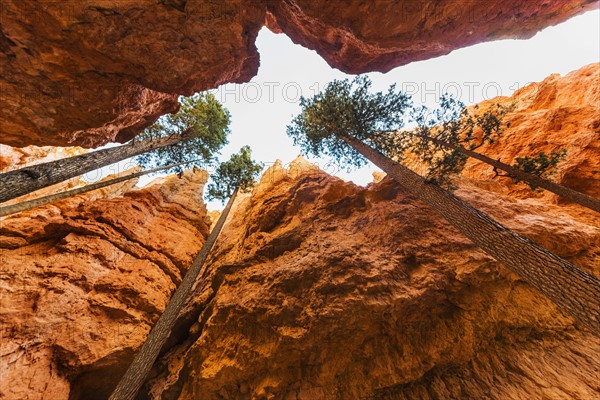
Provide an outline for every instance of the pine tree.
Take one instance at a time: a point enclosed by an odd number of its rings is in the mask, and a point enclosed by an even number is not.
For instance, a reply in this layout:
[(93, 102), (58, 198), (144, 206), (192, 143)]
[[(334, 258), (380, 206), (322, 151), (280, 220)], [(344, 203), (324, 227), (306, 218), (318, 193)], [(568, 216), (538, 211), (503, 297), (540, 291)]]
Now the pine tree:
[(238, 189), (244, 193), (254, 186), (254, 180), (258, 173), (262, 170), (263, 166), (251, 159), (251, 150), (249, 146), (245, 146), (240, 149), (239, 153), (232, 155), (229, 161), (220, 164), (212, 178), (213, 182), (208, 187), (207, 199), (212, 200), (221, 200), (222, 202), (231, 197), (234, 191)]
[(250, 147), (245, 146), (228, 161), (223, 163), (219, 166), (213, 179), (215, 183), (209, 187), (208, 198), (225, 200), (228, 196), (229, 200), (197, 257), (170, 299), (164, 311), (150, 332), (145, 342), (111, 395), (109, 400), (133, 400), (147, 376), (156, 360), (162, 347), (168, 338), (179, 314), (185, 303), (197, 278), (206, 267), (206, 260), (227, 218), (238, 192), (249, 190), (253, 185), (256, 176), (263, 168), (251, 159)]
[[(213, 94), (205, 92), (181, 99), (181, 107), (177, 113), (163, 116), (156, 123), (139, 134), (134, 140), (139, 141), (155, 140), (177, 134), (189, 127), (193, 129), (193, 133), (188, 140), (182, 141), (176, 144), (140, 154), (136, 158), (137, 163), (148, 168), (160, 167), (172, 164), (179, 164), (186, 161), (197, 160), (207, 164), (215, 161), (215, 155), (228, 141), (230, 118), (230, 113), (216, 98)], [(181, 166), (165, 170), (167, 172), (181, 172)]]
[[(472, 111), (468, 109), (460, 102), (447, 95), (440, 97), (439, 107), (433, 112), (424, 107), (415, 108), (412, 116), (418, 127), (410, 131), (392, 133), (404, 138), (404, 144), (398, 151), (416, 154), (423, 163), (429, 167), (427, 178), (452, 190), (454, 178), (461, 173), (468, 158), (473, 158), (492, 166), (496, 176), (504, 176), (512, 178), (515, 183), (526, 182), (533, 190), (542, 188), (580, 205), (600, 213), (600, 200), (553, 182), (549, 179), (556, 170), (557, 164), (566, 158), (566, 149), (555, 150), (548, 154), (542, 152), (536, 156), (528, 155), (516, 158), (514, 164), (510, 165), (475, 151), (484, 144), (490, 144), (497, 140), (509, 124), (503, 122), (503, 117), (512, 110), (512, 106), (506, 107), (496, 104), (482, 112), (475, 106)], [(503, 170), (505, 174), (498, 172)]]
[[(433, 182), (422, 177), (385, 155), (386, 150), (396, 155), (398, 148), (396, 135), (378, 135), (377, 132), (389, 132), (399, 129), (409, 104), (400, 93), (395, 93), (392, 86), (387, 94), (368, 92), (369, 84), (362, 77), (351, 81), (335, 81), (328, 85), (323, 92), (309, 99), (301, 98), (302, 111), (288, 127), (288, 133), (305, 153), (332, 155), (342, 166), (362, 166), (369, 160), (381, 168), (407, 191), (443, 217), (453, 226), (490, 255), (516, 273), (550, 299), (562, 310), (570, 315), (596, 335), (600, 337), (600, 281), (594, 276), (553, 254), (529, 239), (508, 229), (481, 211), (476, 209)], [(394, 103), (397, 107), (388, 107)]]
[(213, 154), (227, 143), (228, 127), (230, 121), (229, 112), (209, 93), (182, 99), (182, 107), (176, 114), (168, 116), (144, 131), (129, 144), (96, 151), (76, 156), (31, 166), (0, 174), (0, 203), (52, 185), (134, 156), (150, 152), (148, 156), (142, 156), (137, 159), (139, 163), (150, 168), (168, 165), (196, 159), (201, 159), (207, 162), (213, 160)]

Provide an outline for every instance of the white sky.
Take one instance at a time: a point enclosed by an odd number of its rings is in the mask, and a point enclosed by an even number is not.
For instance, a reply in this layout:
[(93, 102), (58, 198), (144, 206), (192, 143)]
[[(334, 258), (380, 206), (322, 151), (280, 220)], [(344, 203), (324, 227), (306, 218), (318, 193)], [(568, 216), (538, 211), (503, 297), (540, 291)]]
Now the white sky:
[[(506, 40), (484, 43), (452, 52), (448, 55), (399, 67), (385, 74), (377, 73), (366, 74), (372, 79), (374, 90), (385, 90), (391, 84), (396, 83), (397, 87), (413, 95), (414, 102), (433, 105), (439, 96), (446, 91), (458, 96), (466, 105), (501, 95), (509, 96), (517, 89), (531, 82), (540, 81), (552, 73), (565, 74), (588, 64), (600, 61), (600, 10), (594, 10), (556, 26), (545, 29), (529, 40)], [(258, 75), (246, 84), (228, 84), (212, 91), (232, 114), (230, 142), (221, 153), (220, 160), (226, 160), (243, 145), (251, 145), (254, 159), (264, 162), (267, 167), (279, 158), (286, 165), (300, 153), (286, 134), (286, 126), (300, 110), (299, 95), (310, 96), (333, 79), (351, 77), (331, 67), (315, 52), (296, 45), (284, 34), (275, 35), (264, 27), (258, 35), (257, 46), (262, 60)], [(340, 171), (326, 159), (309, 159), (328, 172), (363, 185), (371, 181), (374, 168), (369, 166), (350, 172)], [(122, 162), (117, 165), (87, 174), (87, 180), (95, 180), (100, 176), (124, 169), (128, 162)], [(219, 202), (209, 203), (210, 210), (223, 207)], [(140, 184), (148, 183), (154, 177), (142, 177)]]

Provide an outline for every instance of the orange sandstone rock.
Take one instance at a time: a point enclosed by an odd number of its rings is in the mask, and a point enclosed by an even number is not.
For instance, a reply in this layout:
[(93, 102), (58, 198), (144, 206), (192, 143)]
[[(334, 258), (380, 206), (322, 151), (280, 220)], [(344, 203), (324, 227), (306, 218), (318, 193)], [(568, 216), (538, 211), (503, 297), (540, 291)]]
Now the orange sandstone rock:
[[(493, 399), (591, 399), (600, 393), (597, 374), (600, 369), (600, 340), (580, 329), (553, 304), (477, 248), (425, 206), (407, 195), (388, 177), (364, 189), (325, 174), (298, 160), (287, 171), (277, 164), (267, 171), (252, 195), (239, 200), (213, 254), (213, 268), (199, 286), (183, 320), (189, 325), (189, 333), (163, 357), (145, 390), (144, 398), (214, 399), (227, 398), (322, 399), (359, 398), (392, 399), (480, 398)], [(569, 146), (569, 160), (559, 165), (558, 180), (569, 186), (568, 174), (578, 177), (579, 189), (596, 196), (600, 182), (598, 174), (598, 63), (563, 76), (553, 76), (521, 90), (512, 97), (487, 102), (517, 103), (515, 111), (508, 117), (513, 124), (496, 144), (480, 150), (507, 161), (536, 149), (547, 151)], [(457, 194), (500, 222), (599, 277), (600, 227), (597, 214), (578, 206), (556, 201), (555, 196), (535, 193), (501, 179), (491, 180), (491, 168), (470, 162)]]
[[(0, 397), (7, 399), (59, 399), (78, 398), (79, 386), (93, 387), (91, 398), (107, 398), (110, 387), (124, 370), (165, 306), (172, 292), (205, 240), (210, 223), (200, 196), (208, 175), (204, 172), (188, 170), (180, 177), (163, 178), (161, 183), (141, 190), (129, 191), (121, 198), (97, 199), (81, 196), (18, 214), (0, 221), (0, 282), (0, 312), (2, 335), (0, 346)], [(116, 194), (124, 188), (116, 184)]]
[[(549, 301), (470, 242), (424, 205), (406, 194), (388, 177), (364, 188), (331, 176), (299, 158), (286, 170), (278, 162), (266, 172), (252, 194), (239, 196), (207, 266), (141, 394), (141, 399), (441, 399), (595, 399), (599, 394), (600, 340), (579, 327)], [(188, 170), (182, 177), (161, 178), (146, 189), (129, 191), (119, 198), (72, 199), (0, 220), (0, 314), (3, 340), (0, 344), (0, 397), (11, 399), (106, 399), (205, 238), (210, 224), (199, 195), (207, 175)], [(540, 84), (541, 91), (523, 88), (512, 118), (513, 126), (486, 153), (503, 159), (519, 155), (529, 143), (537, 143), (547, 150), (574, 143), (570, 161), (560, 166), (559, 177), (572, 167), (590, 195), (598, 188), (597, 169), (583, 167), (596, 156), (593, 121), (597, 66), (589, 66), (563, 77), (552, 76)], [(549, 196), (528, 194), (524, 188), (489, 179), (488, 169), (472, 163), (456, 194), (497, 220), (599, 277), (600, 229), (597, 215)], [(552, 124), (542, 124), (561, 106), (570, 113), (558, 113)], [(557, 93), (553, 97), (533, 93)]]
[(287, 34), (297, 43), (315, 50), (333, 66), (348, 72), (386, 71), (396, 66), (445, 54), (455, 49), (494, 39), (530, 37), (543, 28), (598, 6), (597, 0), (547, 0), (543, 2), (516, 0), (457, 1), (453, 0), (372, 1), (258, 0), (198, 1), (177, 0), (40, 2), (33, 0), (3, 0), (1, 10), (0, 55), (2, 105), (0, 109), (1, 141), (12, 146), (39, 145), (75, 145), (94, 147), (113, 141), (126, 142), (161, 115), (178, 110), (177, 97), (212, 88), (228, 82), (247, 82), (257, 73), (260, 58), (254, 43), (258, 32), (265, 24), (273, 30)]
[[(581, 330), (553, 304), (476, 247), (424, 205), (407, 195), (389, 177), (364, 189), (314, 169), (297, 168), (305, 163), (298, 161), (288, 171), (275, 164), (251, 196), (239, 199), (213, 253), (213, 264), (186, 313), (190, 326), (188, 335), (162, 359), (142, 398), (215, 399), (271, 398), (276, 399), (434, 399), (438, 398), (535, 399), (553, 398), (590, 399), (598, 394), (597, 372), (600, 367), (600, 340)], [(587, 270), (599, 275), (600, 227), (593, 218), (570, 216), (558, 205), (545, 204), (541, 199), (520, 200), (464, 183), (460, 195), (494, 217)]]

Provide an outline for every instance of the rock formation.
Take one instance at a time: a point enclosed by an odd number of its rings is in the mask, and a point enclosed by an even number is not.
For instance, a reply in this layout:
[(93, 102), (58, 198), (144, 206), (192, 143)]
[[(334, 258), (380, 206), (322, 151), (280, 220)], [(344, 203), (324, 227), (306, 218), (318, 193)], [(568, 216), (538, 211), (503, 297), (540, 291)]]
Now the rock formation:
[(2, 142), (13, 146), (36, 145), (77, 145), (95, 147), (112, 141), (125, 142), (162, 115), (177, 110), (177, 95), (187, 95), (228, 82), (247, 82), (257, 73), (259, 58), (254, 42), (259, 30), (266, 24), (273, 30), (287, 34), (297, 43), (317, 51), (333, 66), (349, 72), (385, 71), (399, 65), (445, 54), (455, 49), (494, 39), (530, 37), (542, 28), (555, 24), (597, 6), (598, 0), (549, 0), (542, 2), (515, 0), (457, 1), (453, 0), (363, 1), (266, 0), (204, 1), (173, 0), (40, 2), (33, 0), (3, 0), (1, 9), (0, 42), (0, 65), (3, 72), (0, 77)]
[(207, 173), (188, 170), (181, 177), (173, 176), (159, 181), (147, 189), (130, 191), (133, 182), (112, 186), (101, 191), (105, 197), (122, 196), (110, 199), (97, 199), (97, 191), (8, 217), (0, 222), (0, 255), (2, 267), (0, 271), (1, 334), (0, 351), (0, 399), (48, 399), (89, 398), (78, 395), (79, 386), (84, 386), (99, 398), (109, 397), (107, 391), (124, 370), (167, 302), (172, 291), (204, 242), (210, 223), (200, 196), (207, 178)]
[[(596, 398), (600, 387), (595, 377), (599, 368), (600, 340), (580, 330), (550, 302), (475, 247), (450, 226), (388, 179), (363, 188), (307, 167), (302, 174), (290, 173), (277, 164), (268, 172), (252, 196), (240, 201), (214, 252), (214, 266), (197, 291), (194, 303), (189, 305), (188, 315), (197, 314), (188, 335), (164, 357), (143, 398), (214, 399), (360, 399), (455, 399), (478, 398), (495, 399)], [(538, 200), (519, 200), (464, 184), (459, 195), (499, 220), (593, 273), (599, 275), (600, 228), (592, 217), (572, 217), (559, 206), (545, 204)], [(300, 161), (291, 166), (301, 171)]]
[[(481, 251), (421, 203), (407, 195), (391, 180), (377, 176), (377, 182), (363, 188), (329, 175), (300, 159), (286, 169), (278, 163), (267, 171), (253, 193), (240, 197), (211, 257), (211, 265), (199, 283), (139, 398), (144, 399), (479, 399), (599, 399), (600, 340), (582, 329), (548, 300)], [(207, 174), (191, 171), (162, 179), (144, 189), (128, 191), (115, 199), (72, 199), (3, 219), (0, 224), (2, 341), (0, 345), (0, 397), (10, 399), (104, 399), (116, 383), (208, 233), (210, 222), (199, 196)], [(517, 102), (510, 130), (486, 153), (509, 159), (533, 145), (548, 151), (572, 144), (569, 158), (557, 176), (566, 184), (579, 181), (589, 194), (597, 194), (598, 126), (598, 65), (592, 65), (563, 77), (553, 76), (502, 101)], [(459, 184), (458, 195), (504, 224), (599, 277), (600, 227), (596, 213), (500, 180), (490, 180), (488, 168), (473, 164)], [(565, 180), (571, 174), (579, 180)]]

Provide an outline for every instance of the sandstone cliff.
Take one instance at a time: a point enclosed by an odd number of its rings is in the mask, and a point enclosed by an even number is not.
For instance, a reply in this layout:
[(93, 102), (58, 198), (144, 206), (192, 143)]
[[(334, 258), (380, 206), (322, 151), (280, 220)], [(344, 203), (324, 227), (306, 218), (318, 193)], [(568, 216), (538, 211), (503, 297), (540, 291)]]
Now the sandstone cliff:
[(0, 399), (45, 399), (90, 398), (79, 394), (78, 388), (83, 385), (100, 398), (106, 398), (111, 387), (130, 362), (134, 351), (143, 341), (151, 326), (159, 316), (176, 285), (208, 235), (209, 220), (200, 197), (208, 174), (189, 170), (181, 177), (175, 176), (162, 180), (148, 189), (130, 191), (132, 182), (110, 187), (101, 191), (104, 197), (122, 196), (111, 199), (95, 199), (100, 194), (94, 192), (18, 214), (0, 221), (1, 280), (0, 296), (2, 340), (0, 344)]
[[(400, 399), (591, 399), (599, 397), (600, 340), (576, 328), (553, 304), (476, 248), (459, 233), (388, 179), (363, 189), (313, 169), (298, 175), (277, 166), (270, 170), (253, 195), (239, 202), (214, 254), (214, 267), (197, 291), (195, 302), (189, 306), (188, 313), (198, 315), (187, 337), (162, 360), (157, 375), (148, 385), (146, 398), (178, 399), (357, 399), (361, 398)], [(459, 194), (503, 223), (599, 276), (600, 227), (592, 217), (572, 217), (560, 207), (533, 200), (519, 200), (464, 184)]]
[(257, 73), (260, 58), (254, 43), (259, 30), (266, 24), (273, 30), (287, 34), (297, 43), (315, 50), (333, 66), (348, 72), (386, 71), (396, 66), (445, 54), (455, 49), (494, 39), (530, 37), (542, 28), (558, 23), (597, 6), (598, 0), (548, 0), (541, 2), (522, 0), (427, 0), (393, 1), (237, 0), (219, 1), (147, 0), (137, 1), (93, 0), (64, 2), (28, 0), (2, 0), (0, 32), (0, 89), (3, 105), (0, 110), (3, 143), (15, 146), (34, 145), (76, 145), (95, 147), (113, 141), (125, 142), (162, 115), (177, 110), (177, 95), (187, 95), (229, 82), (247, 82)]
[[(139, 398), (144, 399), (510, 399), (600, 399), (600, 340), (584, 331), (546, 299), (477, 248), (425, 206), (409, 196), (387, 178), (363, 188), (334, 177), (299, 159), (287, 169), (278, 164), (267, 171), (252, 194), (239, 198), (212, 255), (210, 267), (198, 285)], [(0, 397), (11, 399), (104, 399), (113, 387), (206, 236), (210, 222), (199, 196), (207, 175), (188, 171), (181, 178), (173, 176), (113, 199), (73, 199), (1, 220), (2, 266), (0, 287), (2, 328)], [(579, 183), (589, 194), (597, 195), (598, 125), (598, 65), (592, 65), (563, 77), (553, 76), (502, 101), (517, 103), (510, 128), (499, 142), (484, 151), (502, 159), (522, 154), (528, 146), (549, 150), (569, 145), (571, 159), (560, 165), (559, 180)], [(473, 163), (457, 194), (496, 219), (599, 277), (600, 227), (596, 213), (489, 177), (489, 169)]]

